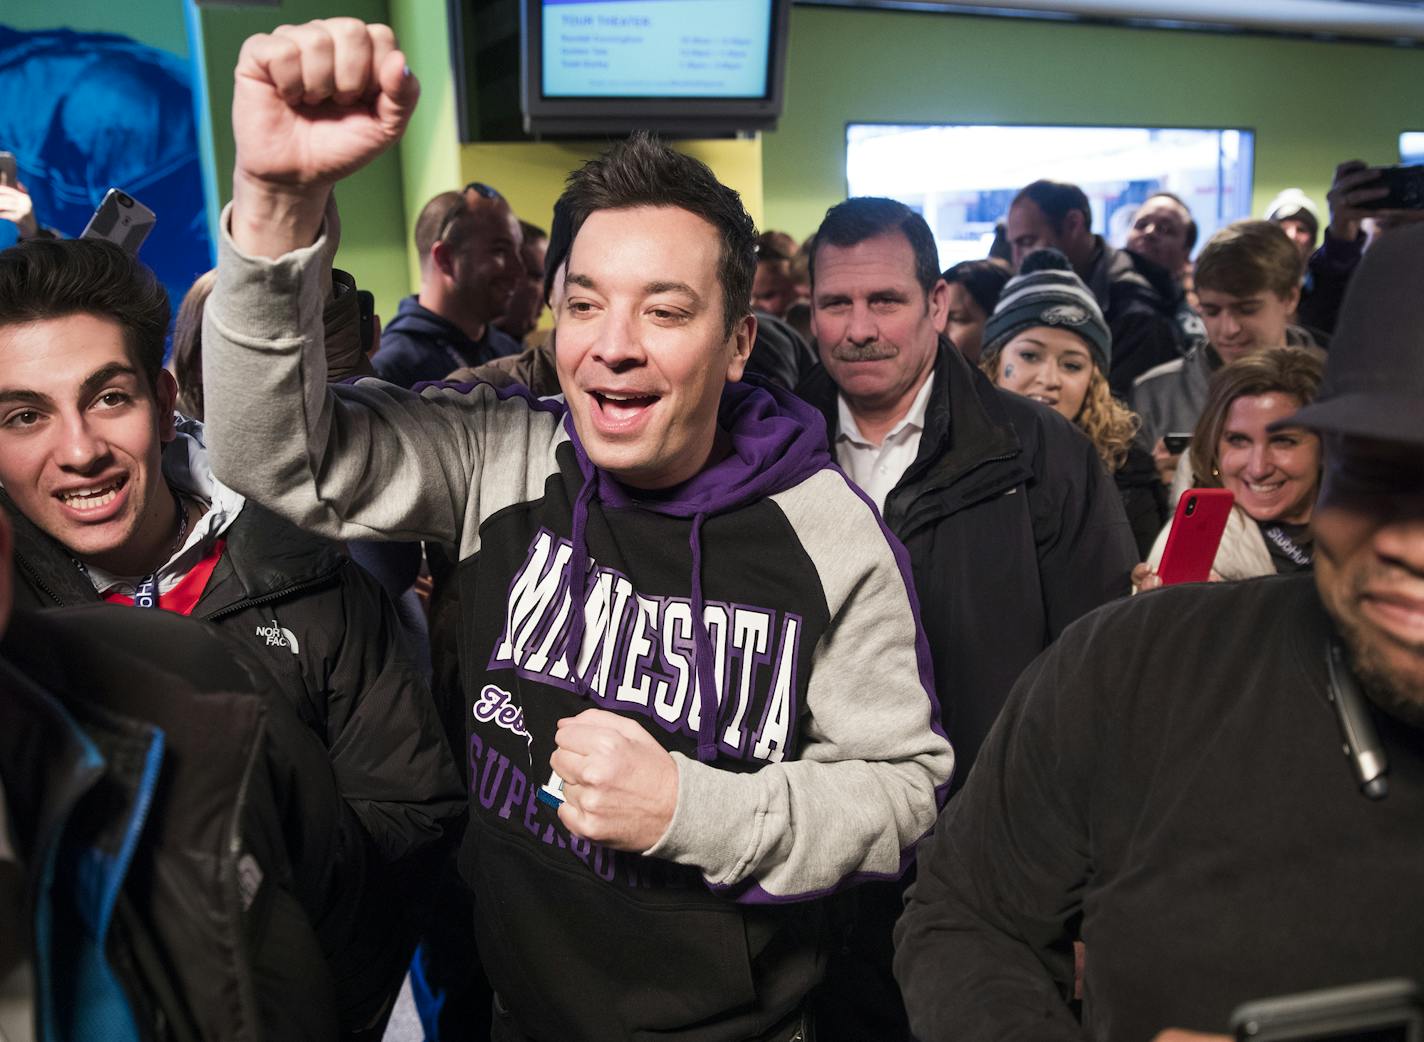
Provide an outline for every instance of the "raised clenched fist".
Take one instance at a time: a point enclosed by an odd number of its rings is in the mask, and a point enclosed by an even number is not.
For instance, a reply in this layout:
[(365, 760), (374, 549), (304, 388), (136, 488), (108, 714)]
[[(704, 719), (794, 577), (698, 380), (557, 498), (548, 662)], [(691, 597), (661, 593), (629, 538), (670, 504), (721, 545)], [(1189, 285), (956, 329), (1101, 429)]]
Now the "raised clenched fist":
[(418, 99), (419, 87), (389, 27), (347, 18), (335, 18), (276, 28), (272, 33), (253, 36), (242, 47), (235, 73), (233, 125), (236, 148), (233, 232), (240, 248), (271, 256), (312, 241), (331, 185), (366, 165), (400, 139)]

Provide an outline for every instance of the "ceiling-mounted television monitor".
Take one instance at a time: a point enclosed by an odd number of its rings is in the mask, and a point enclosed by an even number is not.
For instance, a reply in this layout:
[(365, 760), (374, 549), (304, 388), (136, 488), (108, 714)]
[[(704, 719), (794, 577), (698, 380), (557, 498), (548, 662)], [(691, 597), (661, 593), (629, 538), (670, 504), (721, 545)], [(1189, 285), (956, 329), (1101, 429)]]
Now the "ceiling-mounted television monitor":
[(526, 133), (557, 136), (619, 133), (643, 128), (683, 136), (718, 136), (773, 128), (781, 111), (791, 0), (521, 0), (521, 99)]

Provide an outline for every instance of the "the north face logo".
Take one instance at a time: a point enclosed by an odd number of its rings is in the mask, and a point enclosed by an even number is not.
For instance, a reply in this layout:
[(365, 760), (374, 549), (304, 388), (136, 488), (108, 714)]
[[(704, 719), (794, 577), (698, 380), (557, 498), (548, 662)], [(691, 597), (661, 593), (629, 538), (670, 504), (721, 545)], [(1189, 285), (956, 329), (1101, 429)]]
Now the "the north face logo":
[(269, 626), (257, 626), (255, 632), (257, 637), (264, 639), (268, 647), (287, 647), (294, 655), (299, 653), (299, 646), (297, 638), (289, 629), (280, 626), (274, 619)]

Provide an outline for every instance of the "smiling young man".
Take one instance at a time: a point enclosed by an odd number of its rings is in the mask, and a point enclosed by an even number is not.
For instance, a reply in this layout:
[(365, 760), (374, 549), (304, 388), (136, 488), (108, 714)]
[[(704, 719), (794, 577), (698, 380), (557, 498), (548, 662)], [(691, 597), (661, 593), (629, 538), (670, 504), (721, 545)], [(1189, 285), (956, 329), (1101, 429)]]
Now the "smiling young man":
[[(896, 966), (917, 1039), (1014, 1038), (1225, 1042), (1232, 1009), (1249, 1000), (1380, 978), (1424, 979), (1424, 904), (1417, 883), (1424, 843), (1424, 460), (1424, 307), (1416, 290), (1424, 278), (1424, 228), (1414, 228), (1368, 253), (1349, 291), (1320, 397), (1272, 427), (1314, 430), (1325, 442), (1324, 478), (1313, 518), (1315, 574), (1171, 587), (1107, 607), (1074, 626), (1025, 673), (974, 771), (919, 854), (919, 874), (897, 934)], [(1352, 732), (1374, 757), (1341, 756), (1341, 702), (1354, 708)], [(1082, 965), (1075, 975), (1073, 941), (1086, 944)], [(1070, 1008), (1077, 979), (1082, 1009)]]
[(370, 931), (370, 975), (341, 981), (346, 1026), (362, 1028), (381, 1015), (398, 988), (404, 963), (392, 933), (405, 909), (413, 913), (423, 899), (411, 882), (443, 848), (442, 835), (459, 811), (459, 782), (426, 684), (405, 649), (393, 607), (374, 580), (330, 544), (307, 535), (224, 486), (211, 474), (202, 426), (173, 413), (177, 385), (161, 364), (169, 311), (166, 293), (148, 269), (109, 242), (82, 240), (29, 242), (0, 253), (0, 500), (14, 518), (17, 603), (26, 608), (71, 608), (106, 601), (132, 610), (157, 609), (207, 620), (262, 658), (292, 707), (328, 748), (338, 785), (365, 829), (370, 852), (355, 851), (335, 870), (354, 872), (391, 921)]
[(1316, 348), (1313, 336), (1290, 321), (1299, 300), (1302, 263), (1294, 245), (1278, 226), (1268, 221), (1239, 221), (1217, 232), (1202, 249), (1196, 264), (1196, 289), (1208, 339), (1186, 357), (1160, 365), (1139, 377), (1132, 386), (1131, 405), (1143, 420), (1143, 434), (1155, 447), (1160, 462), (1166, 459), (1160, 442), (1165, 434), (1192, 431), (1205, 403), (1210, 376), (1224, 364), (1265, 348), (1285, 346)]
[(399, 139), (419, 92), (389, 29), (336, 18), (249, 39), (237, 66), (235, 191), (204, 336), (217, 472), (301, 524), (329, 535), (431, 540), (454, 547), (459, 566), (470, 816), (460, 869), (473, 888), (481, 959), (497, 994), (495, 1038), (514, 1039), (804, 1040), (806, 995), (823, 970), (826, 908), (816, 898), (862, 874), (894, 876), (933, 815), (953, 757), (938, 725), (912, 590), (873, 512), (828, 460), (820, 417), (789, 395), (738, 384), (756, 329), (749, 312), (755, 230), (738, 197), (700, 163), (638, 136), (572, 173), (562, 200), (574, 227), (557, 321), (556, 360), (564, 401), (466, 386), (407, 391), (377, 380), (327, 387), (316, 301), (336, 244), (327, 209), (332, 185)]

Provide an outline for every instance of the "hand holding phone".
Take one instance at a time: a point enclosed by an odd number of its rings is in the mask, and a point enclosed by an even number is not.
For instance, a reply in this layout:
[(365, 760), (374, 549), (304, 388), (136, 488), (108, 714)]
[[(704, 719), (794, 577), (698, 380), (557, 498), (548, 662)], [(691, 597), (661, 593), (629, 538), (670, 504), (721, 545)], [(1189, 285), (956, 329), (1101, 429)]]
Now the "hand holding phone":
[(1234, 496), (1229, 490), (1214, 488), (1193, 488), (1185, 491), (1179, 500), (1157, 573), (1163, 585), (1206, 581), (1210, 576), (1213, 563), (1234, 502)]
[(1376, 186), (1387, 190), (1385, 194), (1358, 204), (1361, 209), (1372, 210), (1424, 210), (1424, 165), (1395, 165), (1372, 169), (1376, 175)]

